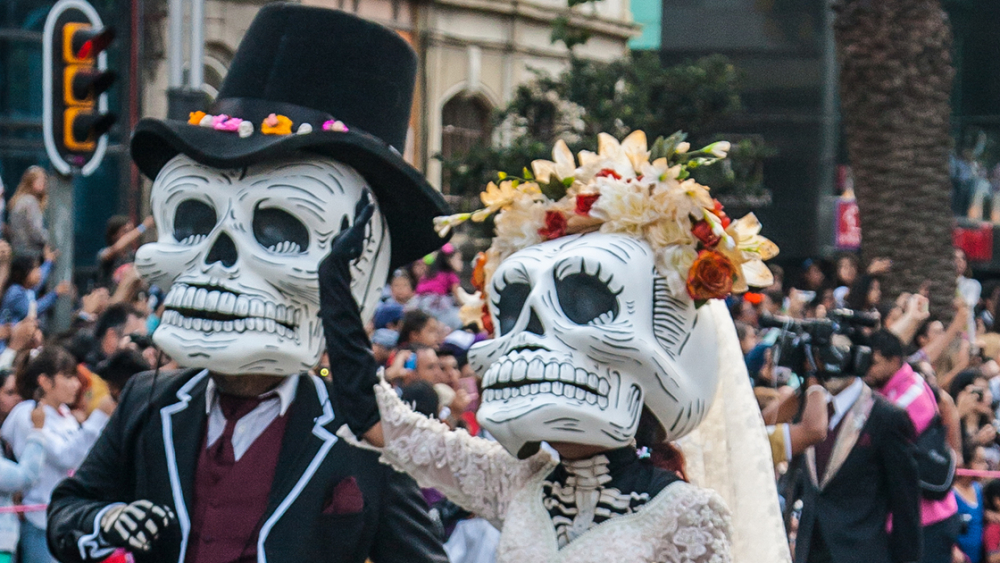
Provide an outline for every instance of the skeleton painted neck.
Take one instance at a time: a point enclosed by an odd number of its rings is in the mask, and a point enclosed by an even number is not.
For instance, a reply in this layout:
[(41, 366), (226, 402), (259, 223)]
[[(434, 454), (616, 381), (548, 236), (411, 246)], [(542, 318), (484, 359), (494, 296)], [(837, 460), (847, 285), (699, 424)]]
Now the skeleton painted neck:
[(652, 249), (644, 242), (624, 235), (595, 233), (561, 238), (520, 250), (501, 263), (491, 280), (490, 305), (497, 332), (495, 339), (478, 344), (470, 352), (470, 362), (483, 377), (483, 402), (477, 416), (481, 424), (516, 456), (526, 444), (538, 442), (583, 444), (611, 449), (628, 445), (634, 438), (644, 403), (656, 416), (671, 441), (695, 429), (707, 411), (715, 392), (717, 380), (716, 331), (711, 312), (696, 310), (688, 296), (672, 296), (665, 280), (656, 274)]
[[(324, 343), (318, 312), (318, 265), (329, 251), (332, 238), (353, 222), (354, 206), (368, 186), (356, 170), (330, 159), (320, 157), (283, 160), (236, 170), (223, 170), (204, 166), (180, 154), (163, 167), (152, 186), (151, 203), (159, 234), (158, 242), (142, 246), (136, 254), (136, 268), (150, 282), (168, 290), (162, 322), (153, 336), (155, 342), (182, 367), (203, 367), (222, 374), (292, 375), (317, 365)], [(365, 250), (354, 267), (352, 291), (361, 307), (363, 320), (370, 319), (388, 271), (390, 241), (383, 217), (377, 211), (369, 224)]]

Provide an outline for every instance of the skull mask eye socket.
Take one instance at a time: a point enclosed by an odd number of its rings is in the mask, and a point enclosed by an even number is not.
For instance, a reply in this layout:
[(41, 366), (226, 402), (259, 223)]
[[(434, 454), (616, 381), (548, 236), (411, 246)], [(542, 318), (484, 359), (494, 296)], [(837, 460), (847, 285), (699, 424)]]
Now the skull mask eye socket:
[(616, 293), (611, 289), (606, 281), (600, 279), (600, 269), (596, 274), (589, 274), (583, 271), (555, 278), (555, 287), (560, 306), (567, 317), (573, 322), (579, 325), (585, 325), (595, 321), (600, 322), (610, 322), (618, 316), (619, 306)]
[(213, 230), (217, 222), (217, 216), (215, 210), (208, 204), (200, 200), (188, 199), (180, 203), (177, 207), (173, 221), (174, 231), (174, 239), (183, 244), (193, 244), (202, 240)]
[(500, 334), (507, 334), (513, 329), (523, 309), (531, 290), (531, 286), (527, 283), (521, 282), (515, 282), (513, 283), (507, 283), (505, 287), (499, 291), (499, 299), (496, 304), (498, 311), (498, 318), (500, 330)]
[(304, 224), (288, 212), (275, 208), (262, 208), (258, 205), (254, 212), (252, 228), (255, 238), (260, 245), (272, 252), (295, 254), (305, 252), (309, 245), (309, 232)]

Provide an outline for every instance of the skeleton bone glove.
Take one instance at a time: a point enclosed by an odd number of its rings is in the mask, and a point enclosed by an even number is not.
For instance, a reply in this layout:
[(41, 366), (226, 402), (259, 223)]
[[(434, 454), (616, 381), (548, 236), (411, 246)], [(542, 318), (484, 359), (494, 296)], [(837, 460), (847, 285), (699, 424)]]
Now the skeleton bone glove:
[(102, 539), (109, 545), (144, 552), (150, 551), (153, 544), (166, 528), (172, 525), (176, 520), (174, 513), (168, 506), (157, 505), (147, 500), (138, 500), (128, 504), (114, 507), (103, 516), (100, 523), (101, 530), (100, 534)]
[(343, 228), (332, 243), (330, 253), (319, 265), (320, 318), (323, 326), (331, 368), (336, 369), (332, 379), (334, 392), (332, 396), (335, 410), (356, 436), (361, 436), (379, 420), (379, 411), (372, 388), (379, 382), (376, 373), (378, 367), (371, 352), (371, 344), (361, 319), (358, 304), (351, 292), (352, 278), (351, 264), (361, 257), (364, 247), (366, 228), (374, 213), (375, 206), (365, 192), (356, 204), (354, 224)]

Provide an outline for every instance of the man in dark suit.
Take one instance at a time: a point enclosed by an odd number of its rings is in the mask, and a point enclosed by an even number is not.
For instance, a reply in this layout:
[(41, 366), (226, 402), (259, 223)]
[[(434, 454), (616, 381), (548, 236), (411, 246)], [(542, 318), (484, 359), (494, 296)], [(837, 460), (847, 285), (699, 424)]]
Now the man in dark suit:
[[(351, 446), (333, 433), (342, 423), (333, 412), (325, 383), (317, 376), (299, 375), (287, 413), (286, 427), (276, 454), (281, 461), (268, 467), (257, 463), (249, 475), (237, 478), (239, 507), (209, 506), (216, 514), (201, 515), (199, 526), (194, 525), (198, 484), (197, 472), (208, 416), (205, 409), (211, 378), (206, 370), (188, 370), (156, 377), (148, 373), (132, 378), (110, 423), (78, 472), (55, 489), (49, 511), (50, 551), (63, 562), (100, 561), (115, 547), (102, 537), (100, 523), (108, 510), (140, 499), (178, 514), (177, 523), (166, 527), (147, 553), (140, 544), (132, 549), (138, 561), (175, 562), (191, 561), (195, 548), (207, 556), (203, 560), (224, 561), (208, 551), (218, 545), (223, 554), (238, 553), (236, 561), (258, 561), (260, 549), (269, 563), (327, 561), (363, 563), (369, 557), (376, 562), (446, 562), (440, 543), (432, 534), (425, 503), (411, 479), (378, 461), (378, 453)], [(266, 505), (261, 516), (241, 522), (241, 514), (251, 514), (257, 497)], [(273, 485), (261, 495), (255, 489), (269, 469), (273, 471)], [(256, 539), (227, 546), (240, 531), (256, 530)], [(155, 527), (162, 528), (158, 519), (151, 519)], [(247, 455), (262, 442), (260, 437)]]
[[(914, 428), (906, 412), (877, 395), (857, 377), (829, 379), (824, 385), (831, 392), (829, 433), (826, 440), (807, 450), (803, 505), (796, 543), (796, 561), (803, 563), (912, 563), (920, 560), (922, 543), (919, 503), (920, 496), (914, 452)], [(891, 532), (886, 526), (891, 516)]]
[[(56, 488), (48, 508), (49, 549), (63, 562), (101, 561), (116, 548), (128, 548), (141, 563), (411, 563), (444, 563), (446, 558), (414, 481), (378, 461), (378, 453), (352, 445), (337, 436), (350, 408), (329, 393), (326, 381), (303, 372), (317, 365), (325, 345), (318, 319), (320, 262), (349, 239), (362, 249), (344, 275), (358, 301), (371, 307), (390, 269), (435, 251), (445, 242), (434, 232), (433, 217), (449, 212), (441, 195), (402, 158), (417, 68), (416, 53), (396, 32), (344, 12), (272, 2), (258, 12), (233, 60), (210, 115), (196, 111), (187, 121), (143, 119), (131, 138), (132, 159), (153, 182), (151, 198), (159, 239), (138, 251), (135, 267), (150, 281), (170, 290), (154, 341), (186, 371), (135, 376), (122, 393), (120, 405), (80, 469)], [(363, 222), (350, 214), (359, 197), (375, 199)]]

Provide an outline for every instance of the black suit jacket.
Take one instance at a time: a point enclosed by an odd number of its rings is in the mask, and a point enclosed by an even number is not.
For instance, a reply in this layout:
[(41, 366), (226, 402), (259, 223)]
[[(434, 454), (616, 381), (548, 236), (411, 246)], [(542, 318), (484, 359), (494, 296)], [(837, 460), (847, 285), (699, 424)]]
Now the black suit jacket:
[[(333, 412), (325, 383), (317, 377), (302, 376), (292, 404), (268, 505), (259, 533), (258, 548), (268, 563), (354, 562), (447, 562), (441, 544), (432, 533), (426, 505), (412, 479), (379, 462), (377, 453), (352, 446), (334, 434), (341, 424)], [(188, 539), (196, 464), (206, 425), (205, 393), (209, 378), (206, 371), (190, 370), (168, 374), (135, 376), (123, 392), (120, 405), (79, 470), (55, 489), (48, 511), (48, 539), (51, 552), (63, 562), (95, 561), (103, 555), (96, 547), (96, 521), (109, 503), (146, 499), (173, 508), (179, 521), (148, 555), (135, 554), (138, 562), (183, 563)], [(364, 509), (354, 514), (322, 514), (335, 486), (353, 476), (364, 498)]]
[[(808, 451), (803, 496), (803, 510), (796, 541), (796, 562), (806, 562), (816, 526), (834, 561), (838, 563), (906, 563), (920, 561), (922, 538), (919, 503), (921, 496), (914, 453), (915, 430), (907, 413), (874, 393), (866, 386), (861, 397), (845, 416), (825, 476), (816, 475), (814, 459)], [(891, 534), (885, 530), (889, 514), (894, 521)]]

